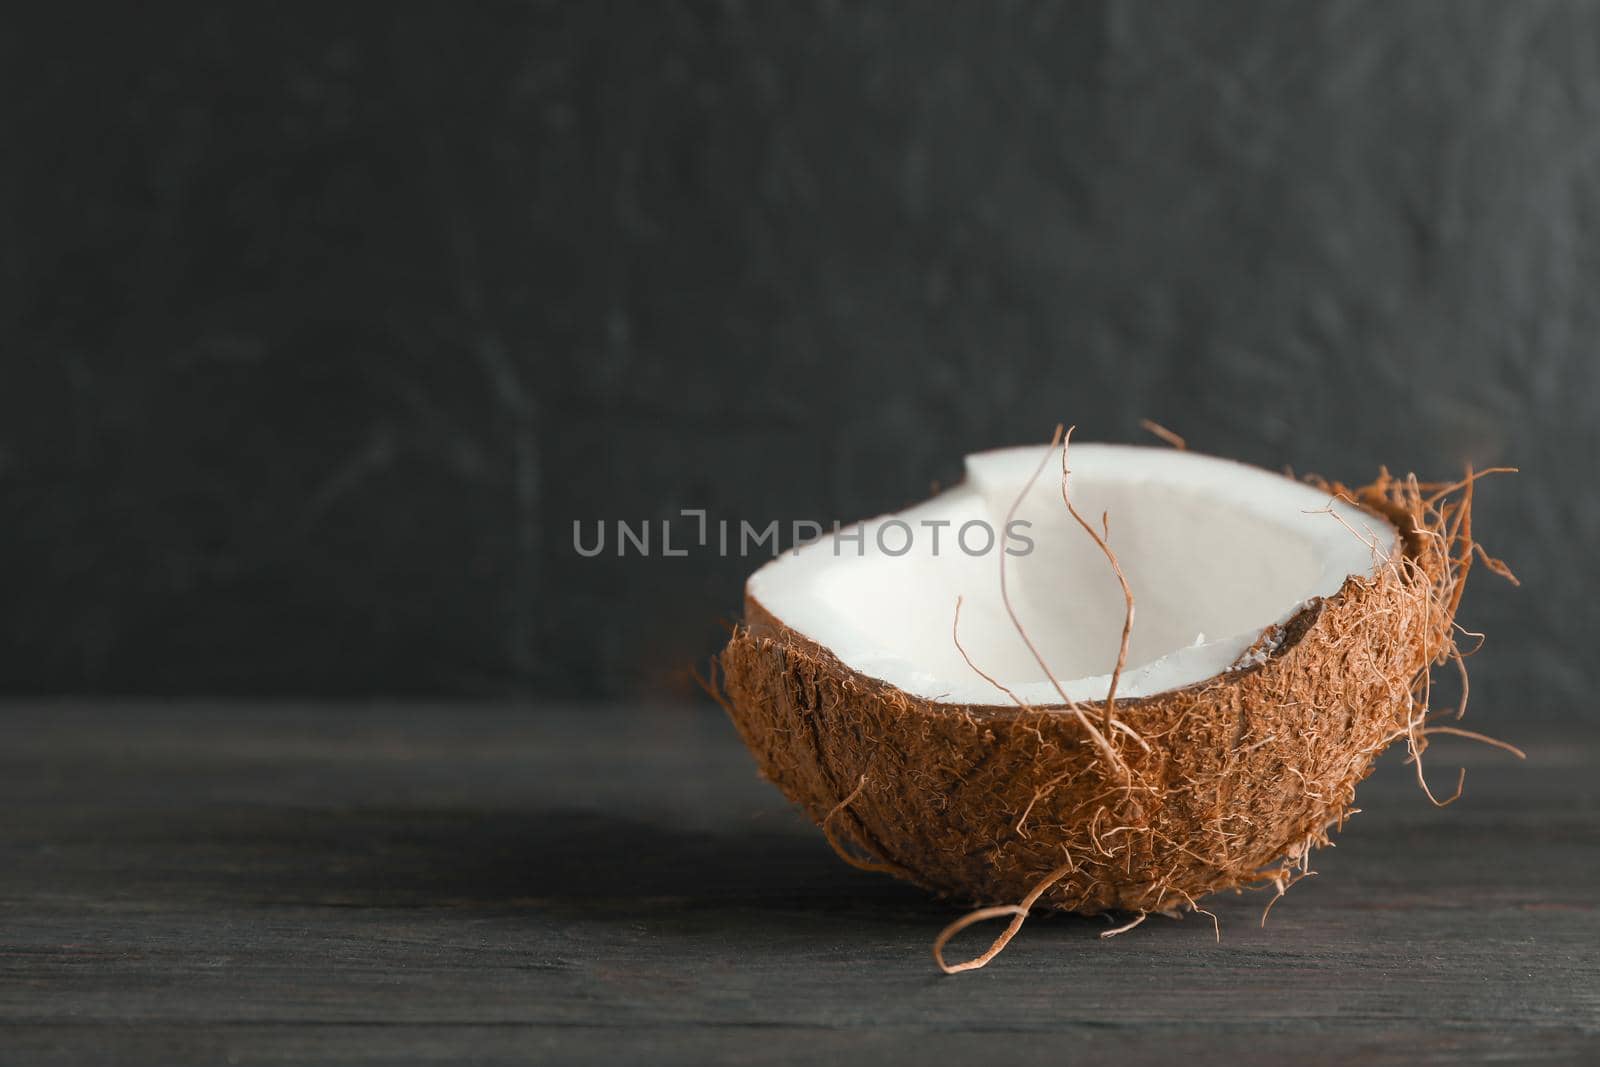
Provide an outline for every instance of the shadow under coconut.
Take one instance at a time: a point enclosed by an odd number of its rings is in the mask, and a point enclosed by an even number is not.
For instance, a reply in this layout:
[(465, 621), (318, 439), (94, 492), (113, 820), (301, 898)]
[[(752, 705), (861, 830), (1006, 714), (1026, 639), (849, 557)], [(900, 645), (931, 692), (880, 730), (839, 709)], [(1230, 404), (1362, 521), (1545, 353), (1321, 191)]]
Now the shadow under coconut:
[[(702, 830), (597, 810), (382, 806), (345, 808), (211, 805), (168, 813), (155, 822), (134, 811), (100, 821), (78, 848), (64, 842), (55, 859), (55, 874), (65, 885), (95, 885), (109, 864), (122, 872), (122, 888), (206, 908), (448, 909), (466, 915), (525, 913), (581, 923), (646, 922), (655, 935), (704, 942), (707, 938), (753, 944), (828, 945), (867, 938), (892, 957), (922, 960), (936, 933), (967, 907), (888, 877), (856, 870), (836, 857), (816, 829), (800, 817), (733, 818)], [(1040, 914), (1029, 928), (1077, 937), (1104, 929), (1108, 920)], [(1001, 927), (984, 923), (951, 947), (952, 959), (982, 949)]]
[[(914, 987), (931, 986), (941, 980), (928, 956), (935, 934), (969, 907), (884, 875), (859, 871), (840, 861), (813, 827), (796, 819), (793, 829), (743, 827), (706, 833), (667, 828), (644, 821), (591, 812), (557, 812), (546, 815), (533, 836), (547, 852), (528, 867), (479, 866), (479, 888), (514, 877), (530, 891), (514, 902), (569, 921), (642, 923), (656, 936), (704, 945), (736, 945), (753, 954), (838, 953), (851, 959), (890, 961)], [(1033, 934), (1052, 928), (1056, 937), (1087, 941), (1109, 926), (1111, 919), (1041, 913)], [(1004, 925), (984, 923), (966, 933), (948, 949), (952, 962), (981, 952)]]
[(683, 829), (594, 811), (552, 811), (530, 816), (515, 837), (481, 841), (478, 859), (464, 863), (457, 874), (460, 889), (470, 895), (494, 889), (494, 895), (575, 916), (634, 915), (658, 909), (793, 913), (797, 909), (819, 912), (908, 916), (924, 924), (954, 910), (918, 889), (882, 876), (857, 871), (840, 861), (810, 826), (788, 830), (752, 825), (709, 832)]
[[(934, 923), (960, 910), (911, 886), (845, 866), (811, 826), (775, 827), (758, 821), (701, 832), (603, 812), (565, 809), (521, 811), (382, 807), (316, 811), (283, 808), (205, 808), (166, 822), (157, 840), (130, 827), (104, 828), (116, 845), (148, 856), (181, 839), (211, 896), (246, 897), (253, 904), (390, 908), (477, 907), (533, 908), (570, 917), (634, 916), (657, 910), (823, 911), (895, 913)], [(206, 842), (199, 856), (192, 843)]]

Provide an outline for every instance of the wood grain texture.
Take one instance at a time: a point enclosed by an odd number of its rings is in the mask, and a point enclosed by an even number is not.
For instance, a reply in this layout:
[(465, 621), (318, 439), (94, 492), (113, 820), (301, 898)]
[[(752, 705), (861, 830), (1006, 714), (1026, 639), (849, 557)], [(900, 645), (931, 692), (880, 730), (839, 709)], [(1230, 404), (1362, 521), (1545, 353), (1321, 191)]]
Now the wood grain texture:
[(1469, 766), (1466, 798), (1445, 812), (1429, 808), (1400, 762), (1388, 759), (1360, 794), (1363, 812), (1260, 928), (1261, 896), (1220, 900), (1221, 943), (1205, 920), (1155, 921), (1109, 942), (1093, 920), (1038, 918), (987, 971), (952, 979), (935, 974), (927, 948), (953, 910), (893, 881), (849, 870), (755, 773), (725, 721), (702, 710), (190, 707), (9, 707), (0, 717), (0, 1062), (577, 1062), (604, 1057), (674, 1063), (959, 1060), (1157, 1062), (1572, 1062), (1600, 1056), (1600, 801), (1593, 774), (1600, 743), (1547, 732), (1529, 739), (1530, 762), (1442, 740), (1432, 751), (1435, 776), (1450, 778), (1458, 756)]

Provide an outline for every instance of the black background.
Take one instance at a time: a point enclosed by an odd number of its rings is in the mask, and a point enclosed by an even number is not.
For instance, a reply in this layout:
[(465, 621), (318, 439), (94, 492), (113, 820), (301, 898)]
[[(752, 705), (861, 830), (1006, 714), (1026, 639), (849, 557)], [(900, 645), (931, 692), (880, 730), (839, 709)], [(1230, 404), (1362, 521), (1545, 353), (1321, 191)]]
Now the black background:
[(1596, 714), (1589, 699), (1600, 390), (1600, 5), (1440, 1), (1423, 3), (524, 4), (35, 6), (5, 34), (0, 179), (0, 685), (6, 692), (256, 696), (667, 695), (688, 693), (684, 667), (714, 650), (752, 560), (577, 557), (572, 521), (661, 519), (698, 505), (729, 519), (850, 519), (900, 506), (956, 476), (964, 451), (1046, 438), (1057, 421), (1077, 422), (1080, 440), (1142, 441), (1141, 416), (1173, 426), (1199, 450), (1362, 481), (1382, 464), (1444, 478), (1467, 464), (1519, 464), (1525, 473), (1481, 486), (1476, 532), (1524, 578), (1519, 591), (1481, 575), (1462, 620), (1491, 636), (1473, 677), (1495, 717)]

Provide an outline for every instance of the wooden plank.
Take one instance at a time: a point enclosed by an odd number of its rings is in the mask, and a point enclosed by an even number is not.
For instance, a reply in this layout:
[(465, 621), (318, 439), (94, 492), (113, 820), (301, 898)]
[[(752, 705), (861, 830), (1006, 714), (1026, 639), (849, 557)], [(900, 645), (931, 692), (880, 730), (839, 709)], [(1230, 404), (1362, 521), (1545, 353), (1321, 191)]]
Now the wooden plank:
[(1346, 1062), (1566, 1061), (1600, 1055), (1600, 839), (1595, 738), (1533, 737), (1527, 765), (1461, 742), (1435, 744), (1431, 765), (1442, 783), (1458, 758), (1469, 766), (1465, 799), (1443, 812), (1430, 807), (1394, 758), (1361, 791), (1363, 812), (1260, 928), (1261, 895), (1220, 899), (1221, 943), (1206, 920), (1157, 920), (1109, 942), (1095, 919), (1036, 918), (990, 969), (950, 980), (934, 972), (927, 947), (954, 909), (889, 880), (848, 869), (754, 772), (727, 724), (701, 709), (11, 707), (0, 715), (0, 1051), (24, 1062), (322, 1061), (654, 1059), (665, 1062), (976, 1058), (1058, 1062), (1068, 1051), (1123, 1063), (1278, 1058)]

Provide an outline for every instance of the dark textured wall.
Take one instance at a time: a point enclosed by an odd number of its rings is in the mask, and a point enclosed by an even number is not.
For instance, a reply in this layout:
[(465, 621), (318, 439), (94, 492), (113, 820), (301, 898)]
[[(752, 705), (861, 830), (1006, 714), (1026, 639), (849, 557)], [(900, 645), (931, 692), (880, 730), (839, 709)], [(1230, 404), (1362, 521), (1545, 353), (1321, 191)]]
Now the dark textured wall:
[(1519, 463), (1526, 473), (1482, 487), (1477, 529), (1524, 577), (1520, 592), (1482, 582), (1463, 617), (1492, 636), (1477, 664), (1477, 693), (1507, 714), (1595, 714), (1585, 702), (1600, 502), (1590, 482), (1600, 450), (1600, 5), (1571, 3), (1369, 3), (639, 4), (183, 5), (33, 13), (6, 35), (0, 198), (0, 591), (0, 684), (6, 692), (301, 694), (615, 694), (681, 686), (681, 666), (713, 650), (748, 563), (711, 557), (579, 560), (570, 546), (573, 518), (661, 518), (698, 504), (726, 517), (847, 519), (901, 505), (955, 474), (963, 451), (1044, 438), (1058, 419), (1078, 423), (1080, 439), (1139, 440), (1142, 415), (1168, 423), (1206, 451), (1357, 480), (1382, 463), (1447, 476), (1465, 464)]

